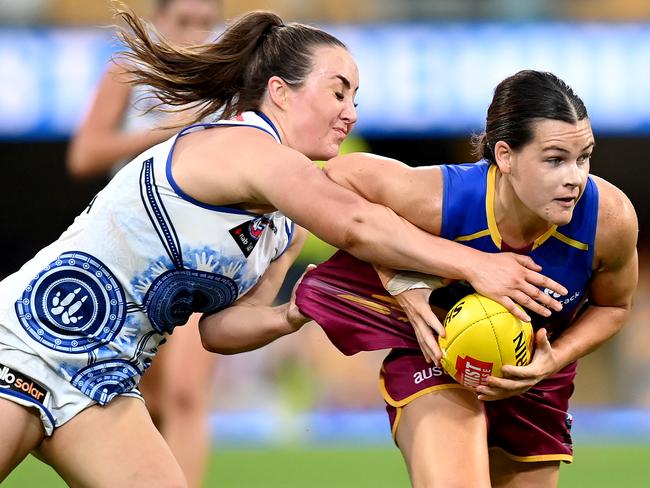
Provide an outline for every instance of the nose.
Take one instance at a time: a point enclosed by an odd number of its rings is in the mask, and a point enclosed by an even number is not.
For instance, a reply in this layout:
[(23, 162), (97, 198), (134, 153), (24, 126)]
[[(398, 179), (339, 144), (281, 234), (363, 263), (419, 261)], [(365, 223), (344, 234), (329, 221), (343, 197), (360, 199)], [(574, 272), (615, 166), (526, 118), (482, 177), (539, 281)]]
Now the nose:
[(585, 169), (579, 165), (577, 161), (571, 164), (567, 165), (567, 173), (565, 176), (565, 184), (569, 186), (575, 187), (579, 187), (582, 183), (585, 177)]
[(345, 121), (350, 127), (356, 123), (357, 119), (357, 111), (354, 102), (350, 100), (345, 106), (341, 114), (341, 119)]

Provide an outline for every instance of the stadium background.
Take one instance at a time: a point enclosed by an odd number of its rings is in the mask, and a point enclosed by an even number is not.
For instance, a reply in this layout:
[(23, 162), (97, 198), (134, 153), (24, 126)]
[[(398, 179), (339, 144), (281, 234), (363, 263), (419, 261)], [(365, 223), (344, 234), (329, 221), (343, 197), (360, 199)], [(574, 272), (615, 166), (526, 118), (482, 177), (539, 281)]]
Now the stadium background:
[[(561, 486), (643, 486), (650, 481), (644, 461), (650, 453), (650, 213), (647, 160), (650, 149), (650, 3), (640, 0), (456, 0), (294, 1), (222, 0), (225, 19), (255, 8), (273, 9), (287, 19), (323, 24), (350, 46), (360, 65), (359, 123), (347, 150), (365, 149), (414, 164), (471, 161), (469, 134), (480, 131), (494, 85), (502, 78), (524, 67), (554, 71), (578, 91), (590, 111), (598, 145), (591, 171), (613, 182), (628, 194), (639, 213), (641, 277), (634, 310), (628, 325), (616, 338), (582, 361), (573, 403), (576, 463), (563, 469)], [(209, 480), (216, 486), (407, 486), (407, 479), (398, 451), (392, 446), (376, 380), (382, 353), (347, 358), (332, 349), (316, 325), (307, 328), (260, 351), (220, 359), (215, 371), (217, 385), (212, 420), (215, 454)], [(44, 245), (56, 238), (104, 182), (75, 183), (66, 176), (64, 162), (68, 140), (84, 111), (106, 60), (115, 49), (110, 30), (99, 28), (111, 23), (107, 0), (0, 0), (0, 162), (2, 169), (0, 216), (0, 275), (9, 274)], [(6, 481), (6, 486), (57, 486), (57, 476), (32, 458)], [(324, 260), (332, 250), (312, 239), (291, 275), (297, 278), (306, 263)], [(144, 16), (150, 11), (151, 1), (133, 0), (125, 2)]]

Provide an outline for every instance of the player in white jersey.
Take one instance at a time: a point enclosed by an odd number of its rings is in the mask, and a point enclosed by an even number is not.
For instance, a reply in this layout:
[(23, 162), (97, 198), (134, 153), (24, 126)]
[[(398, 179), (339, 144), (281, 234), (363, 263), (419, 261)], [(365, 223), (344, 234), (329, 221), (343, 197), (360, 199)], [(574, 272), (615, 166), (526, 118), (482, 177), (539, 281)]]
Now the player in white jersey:
[(547, 294), (539, 294), (539, 285), (563, 294), (564, 287), (541, 275), (530, 258), (507, 254), (487, 254), (423, 232), (383, 206), (373, 204), (332, 182), (311, 160), (332, 159), (356, 121), (355, 96), (359, 83), (356, 63), (341, 41), (319, 29), (295, 23), (285, 24), (272, 12), (252, 12), (241, 17), (213, 44), (179, 49), (163, 41), (153, 43), (141, 21), (129, 12), (120, 13), (131, 29), (122, 33), (134, 64), (129, 68), (138, 81), (156, 87), (163, 102), (173, 106), (199, 105), (198, 119), (221, 110), (224, 118), (236, 118), (227, 124), (190, 129), (133, 159), (97, 196), (58, 241), (44, 249), (0, 285), (0, 433), (0, 480), (31, 451), (55, 468), (71, 486), (187, 486), (182, 472), (137, 396), (137, 382), (162, 339), (193, 312), (205, 312), (200, 328), (203, 344), (211, 348), (211, 331), (254, 325), (251, 316), (259, 317), (266, 330), (292, 332), (306, 321), (292, 303), (270, 307), (278, 289), (301, 244), (305, 229), (360, 258), (397, 269), (407, 269), (469, 281), (477, 290), (517, 310), (512, 299), (526, 301), (529, 308), (540, 312), (557, 302)]
[[(203, 349), (198, 330), (199, 314), (192, 314), (186, 327), (179, 328), (166, 342), (157, 355), (156, 361), (143, 377), (139, 387), (149, 412), (183, 470), (191, 487), (202, 486), (202, 481), (211, 446), (209, 427), (209, 416), (214, 390), (214, 373), (217, 356)], [(81, 180), (115, 175), (133, 157), (148, 148), (171, 137), (181, 126), (193, 116), (192, 112), (169, 113), (156, 105), (157, 98), (150, 87), (145, 85), (131, 85), (123, 67), (112, 59), (100, 81), (89, 109), (70, 143), (67, 161), (68, 172), (73, 178)], [(156, 0), (151, 23), (165, 39), (185, 46), (199, 44), (215, 37), (215, 26), (221, 11), (221, 0)]]

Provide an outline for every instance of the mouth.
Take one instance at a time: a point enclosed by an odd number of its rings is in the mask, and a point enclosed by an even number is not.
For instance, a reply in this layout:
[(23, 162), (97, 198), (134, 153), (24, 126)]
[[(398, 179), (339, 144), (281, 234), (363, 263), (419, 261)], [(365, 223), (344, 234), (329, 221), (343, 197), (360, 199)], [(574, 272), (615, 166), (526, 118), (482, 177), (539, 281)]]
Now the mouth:
[(346, 138), (348, 134), (348, 131), (342, 128), (334, 128), (334, 131), (342, 138)]
[(577, 197), (564, 197), (560, 198), (557, 198), (553, 200), (557, 202), (562, 206), (568, 208), (572, 207), (576, 204)]

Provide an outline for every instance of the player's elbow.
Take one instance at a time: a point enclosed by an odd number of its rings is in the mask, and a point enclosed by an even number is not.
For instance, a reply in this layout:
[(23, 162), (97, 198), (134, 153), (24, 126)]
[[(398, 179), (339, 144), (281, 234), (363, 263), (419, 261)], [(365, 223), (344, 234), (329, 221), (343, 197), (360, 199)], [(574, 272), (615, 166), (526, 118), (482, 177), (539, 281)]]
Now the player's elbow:
[(199, 330), (202, 347), (209, 352), (225, 355), (232, 355), (243, 351), (239, 348), (230, 340), (229, 340), (227, 335), (222, 333), (218, 323), (209, 324), (205, 319), (211, 316), (201, 318), (199, 325)]
[(335, 246), (361, 258), (359, 254), (364, 255), (366, 250), (373, 246), (376, 242), (375, 236), (376, 230), (374, 222), (376, 221), (373, 205), (368, 203), (356, 205), (355, 209), (347, 214), (345, 219), (340, 220), (342, 228), (339, 243)]
[(235, 348), (230, 347), (226, 344), (216, 342), (212, 342), (202, 339), (202, 344), (204, 349), (209, 352), (224, 355), (233, 355), (242, 352), (246, 351)]
[(331, 180), (339, 185), (347, 188), (351, 188), (350, 168), (349, 162), (350, 156), (338, 156), (331, 159), (326, 162), (323, 168), (325, 175)]
[(232, 351), (228, 346), (227, 342), (222, 340), (219, 334), (215, 334), (213, 330), (208, 333), (202, 326), (200, 329), (200, 337), (203, 348), (209, 352), (214, 353), (227, 355), (229, 354), (233, 354), (237, 351)]
[(113, 159), (104, 154), (104, 150), (100, 148), (99, 138), (90, 134), (81, 131), (72, 141), (68, 149), (66, 157), (66, 169), (71, 178), (80, 181), (88, 181), (95, 180), (105, 175), (108, 170), (113, 164)]
[(214, 353), (225, 355), (230, 355), (235, 354), (240, 351), (228, 346), (228, 344), (221, 341), (216, 340), (213, 338), (207, 338), (201, 333), (201, 342), (204, 349), (209, 352)]

